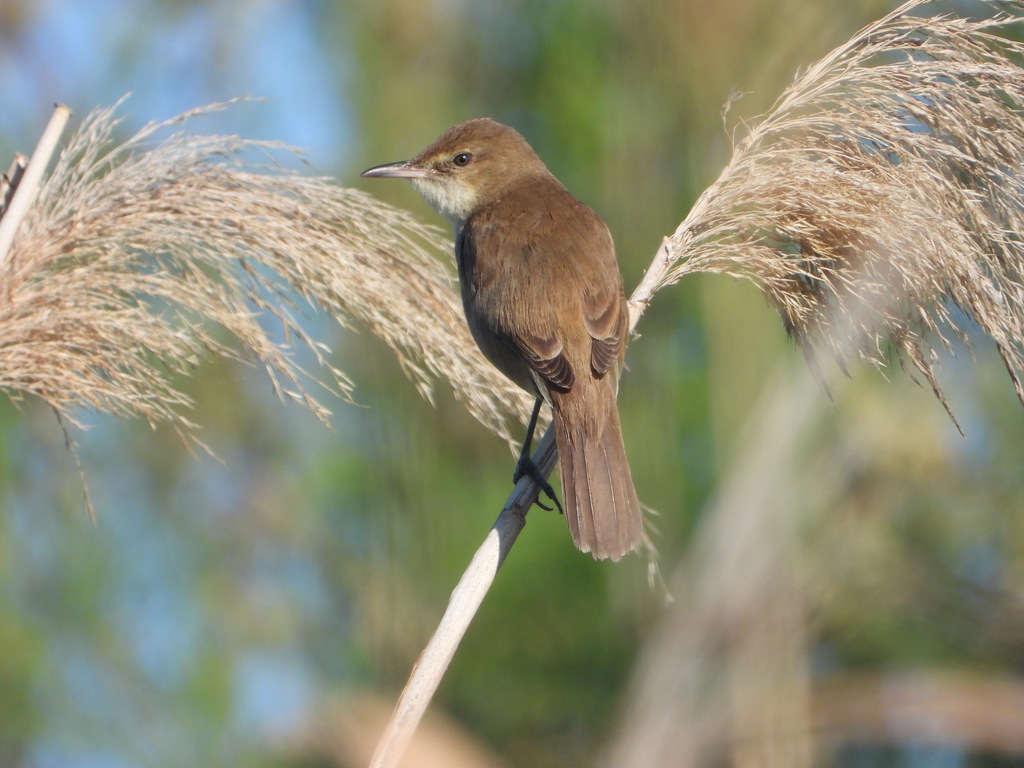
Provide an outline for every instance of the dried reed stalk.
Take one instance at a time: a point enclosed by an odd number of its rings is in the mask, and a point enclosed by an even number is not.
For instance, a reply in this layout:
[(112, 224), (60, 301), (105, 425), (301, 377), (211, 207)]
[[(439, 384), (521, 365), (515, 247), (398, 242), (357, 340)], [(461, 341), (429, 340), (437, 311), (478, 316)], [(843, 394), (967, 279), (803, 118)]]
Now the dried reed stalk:
[(706, 190), (669, 241), (653, 281), (655, 291), (695, 271), (725, 273), (758, 283), (814, 367), (818, 350), (825, 350), (843, 364), (852, 353), (880, 366), (885, 365), (884, 340), (921, 372), (945, 406), (946, 402), (933, 370), (939, 348), (949, 347), (948, 334), (966, 340), (965, 325), (972, 319), (994, 342), (1024, 403), (1024, 85), (1024, 46), (995, 33), (1020, 18), (1024, 2), (987, 2), (1000, 15), (984, 20), (914, 15), (932, 3), (913, 0), (862, 31), (799, 76), (764, 117), (749, 129), (720, 178)]
[(0, 197), (0, 266), (7, 260), (13, 241), (22, 221), (34, 202), (44, 173), (63, 133), (72, 112), (66, 105), (56, 104), (50, 119), (33, 152), (32, 158), (26, 162), (22, 156), (17, 155), (3, 181), (3, 193)]
[(265, 163), (253, 167), (252, 157), (292, 151), (283, 145), (223, 136), (192, 136), (179, 127), (186, 121), (225, 107), (221, 104), (196, 109), (165, 122), (149, 124), (125, 142), (114, 141), (116, 107), (94, 111), (71, 138), (17, 232), (0, 274), (0, 387), (14, 399), (35, 394), (72, 424), (80, 408), (144, 417), (151, 423), (168, 422), (190, 436), (195, 425), (185, 416), (190, 403), (178, 379), (209, 353), (261, 363), (280, 395), (299, 400), (324, 419), (328, 413), (306, 389), (306, 375), (295, 359), (296, 346), (306, 346), (328, 374), (323, 384), (347, 395), (352, 383), (329, 362), (327, 347), (305, 333), (297, 309), (300, 298), (328, 309), (342, 324), (364, 325), (391, 347), (418, 389), (429, 398), (438, 379), (447, 379), (472, 413), (492, 430), (508, 438), (511, 413), (518, 419), (525, 410), (521, 395), (480, 356), (464, 324), (449, 259), (437, 256), (450, 248), (438, 231), (362, 193)]

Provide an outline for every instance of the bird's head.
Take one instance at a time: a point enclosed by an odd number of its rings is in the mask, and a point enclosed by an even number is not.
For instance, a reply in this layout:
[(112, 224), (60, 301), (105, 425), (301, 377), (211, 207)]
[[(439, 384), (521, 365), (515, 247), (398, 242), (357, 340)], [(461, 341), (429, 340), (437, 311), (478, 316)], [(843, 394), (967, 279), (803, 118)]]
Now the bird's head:
[(550, 175), (546, 167), (522, 136), (512, 128), (487, 118), (479, 118), (460, 123), (450, 128), (413, 159), (373, 167), (363, 172), (361, 176), (375, 178), (407, 178), (434, 209), (449, 219), (458, 231), (476, 209), (496, 199), (512, 185), (537, 176)]

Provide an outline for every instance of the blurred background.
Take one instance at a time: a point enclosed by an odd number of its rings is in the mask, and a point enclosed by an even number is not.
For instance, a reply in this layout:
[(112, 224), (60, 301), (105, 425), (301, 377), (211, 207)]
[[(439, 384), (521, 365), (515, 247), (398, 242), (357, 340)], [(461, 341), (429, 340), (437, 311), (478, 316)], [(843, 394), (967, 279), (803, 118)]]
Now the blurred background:
[[(817, 414), (776, 499), (805, 511), (786, 522), (781, 570), (747, 571), (749, 559), (718, 559), (707, 545), (719, 498), (735, 467), (786, 444), (784, 421), (752, 443), (747, 420), (772, 408), (766, 385), (780, 368), (804, 375), (779, 323), (753, 286), (707, 275), (660, 292), (640, 325), (619, 394), (625, 437), (640, 498), (655, 510), (653, 539), (668, 586), (649, 586), (647, 562), (597, 563), (573, 550), (563, 519), (536, 509), (455, 659), (410, 765), (553, 767), (594, 765), (639, 708), (627, 685), (639, 659), (708, 664), (689, 706), (703, 715), (679, 723), (693, 753), (679, 752), (679, 765), (1024, 766), (1024, 413), (993, 349), (982, 339), (942, 357), (938, 376), (964, 431), (961, 437), (931, 393), (894, 365), (888, 376), (860, 366), (832, 397), (812, 386), (804, 403)], [(444, 393), (432, 407), (417, 395), (382, 344), (312, 313), (307, 319), (355, 382), (358, 407), (335, 401), (332, 431), (300, 408), (277, 402), (259, 371), (212, 359), (186, 383), (211, 459), (170, 432), (88, 413), (74, 432), (79, 468), (51, 411), (36, 402), (0, 403), (0, 766), (95, 768), (174, 765), (353, 766), (364, 764), (380, 723), (444, 608), (447, 596), (509, 492), (514, 457)], [(606, 218), (617, 242), (627, 290), (729, 158), (733, 131), (768, 107), (794, 74), (895, 5), (881, 0), (203, 0), (0, 0), (0, 165), (33, 148), (56, 100), (73, 107), (74, 119), (131, 93), (122, 110), (125, 132), (206, 103), (241, 96), (266, 97), (190, 123), (190, 130), (278, 140), (304, 148), (313, 169), (439, 222), (410, 189), (357, 178), (367, 166), (410, 157), (453, 122), (484, 114), (517, 126), (567, 186)], [(742, 574), (761, 574), (732, 613), (700, 606)], [(689, 638), (673, 652), (667, 627), (688, 617)]]

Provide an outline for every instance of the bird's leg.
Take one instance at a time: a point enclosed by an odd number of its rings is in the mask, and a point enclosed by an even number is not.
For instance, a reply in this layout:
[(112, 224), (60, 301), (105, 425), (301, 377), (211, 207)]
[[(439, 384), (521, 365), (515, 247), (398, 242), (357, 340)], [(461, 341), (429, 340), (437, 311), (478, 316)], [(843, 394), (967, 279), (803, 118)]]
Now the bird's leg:
[[(524, 443), (516, 467), (512, 483), (517, 483), (524, 476), (529, 476), (555, 504), (560, 514), (564, 514), (563, 508), (552, 487), (542, 475), (531, 457), (532, 442), (543, 399), (538, 397), (535, 403), (528, 426)], [(551, 507), (545, 505), (538, 500), (534, 502), (545, 511), (553, 511)]]
[(542, 398), (537, 397), (533, 408), (527, 429), (525, 439), (520, 454), (513, 479), (513, 483), (517, 483), (523, 476), (528, 474), (532, 475), (536, 472), (536, 468), (530, 469), (530, 465), (533, 464), (531, 456), (532, 446), (532, 441), (543, 400)]

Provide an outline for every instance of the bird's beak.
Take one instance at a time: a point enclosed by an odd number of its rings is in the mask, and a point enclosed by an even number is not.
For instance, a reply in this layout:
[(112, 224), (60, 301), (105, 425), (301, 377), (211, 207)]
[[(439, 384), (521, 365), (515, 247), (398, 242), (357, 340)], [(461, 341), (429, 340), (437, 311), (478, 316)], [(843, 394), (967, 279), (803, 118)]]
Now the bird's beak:
[(360, 174), (362, 177), (379, 178), (394, 178), (417, 179), (428, 177), (429, 169), (415, 165), (410, 161), (399, 161), (370, 168)]

